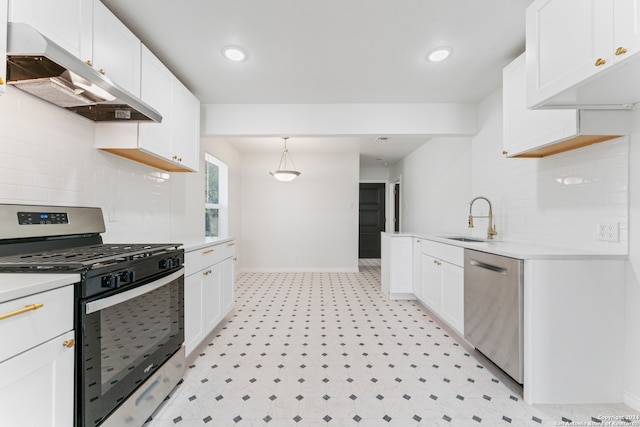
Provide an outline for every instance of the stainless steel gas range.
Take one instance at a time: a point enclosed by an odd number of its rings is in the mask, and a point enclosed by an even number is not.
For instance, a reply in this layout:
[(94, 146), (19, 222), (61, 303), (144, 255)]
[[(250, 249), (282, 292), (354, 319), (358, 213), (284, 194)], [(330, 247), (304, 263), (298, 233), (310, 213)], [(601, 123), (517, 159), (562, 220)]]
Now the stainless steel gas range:
[(179, 244), (104, 244), (101, 235), (105, 230), (102, 211), (97, 208), (0, 204), (0, 271), (34, 273), (78, 272), (82, 278), (75, 288), (76, 375), (75, 379), (76, 427), (141, 426), (180, 380), (185, 372), (184, 331), (184, 254)]

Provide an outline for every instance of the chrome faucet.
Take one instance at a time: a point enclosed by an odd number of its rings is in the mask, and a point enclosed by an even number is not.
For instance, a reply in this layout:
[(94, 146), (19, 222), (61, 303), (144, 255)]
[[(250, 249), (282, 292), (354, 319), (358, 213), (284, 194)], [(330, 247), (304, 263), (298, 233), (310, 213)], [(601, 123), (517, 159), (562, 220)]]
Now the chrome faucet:
[(475, 201), (479, 199), (483, 199), (488, 203), (489, 207), (489, 211), (488, 216), (475, 216), (475, 218), (488, 218), (488, 222), (487, 239), (493, 239), (493, 235), (494, 236), (498, 234), (496, 230), (495, 224), (493, 224), (493, 220), (492, 207), (491, 202), (485, 197), (480, 196), (474, 198), (470, 203), (468, 226), (470, 228), (474, 227), (473, 221), (474, 217), (472, 214), (472, 208)]

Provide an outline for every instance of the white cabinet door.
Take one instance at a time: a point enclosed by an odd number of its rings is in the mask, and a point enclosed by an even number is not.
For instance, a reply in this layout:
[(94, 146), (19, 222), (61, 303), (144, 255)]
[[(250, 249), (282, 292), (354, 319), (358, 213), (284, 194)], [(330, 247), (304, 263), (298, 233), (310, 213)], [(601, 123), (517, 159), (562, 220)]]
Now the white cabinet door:
[(222, 273), (221, 284), (222, 296), (221, 300), (222, 310), (222, 317), (226, 316), (231, 310), (234, 304), (234, 289), (235, 267), (235, 262), (233, 257), (224, 260), (221, 264)]
[(74, 425), (74, 350), (73, 345), (66, 347), (63, 342), (74, 339), (74, 332), (70, 331), (65, 334), (52, 339), (12, 358), (0, 363), (0, 416), (2, 425), (17, 427), (68, 427)]
[(613, 49), (616, 63), (627, 60), (633, 54), (640, 52), (640, 0), (614, 0), (614, 42)]
[(546, 145), (551, 142), (561, 140), (577, 133), (578, 123), (578, 112), (574, 110), (531, 110), (526, 107), (526, 71), (525, 54), (523, 54), (503, 69), (503, 154), (509, 157), (517, 156)]
[[(6, 53), (7, 39), (7, 18), (8, 4), (7, 0), (0, 0), (0, 58), (5, 58)], [(1, 59), (0, 64), (0, 96), (6, 92), (6, 61)]]
[(92, 60), (92, 33), (93, 11), (93, 0), (10, 0), (10, 8), (9, 21), (29, 24), (45, 36), (83, 61)]
[(187, 356), (195, 349), (205, 336), (203, 319), (204, 317), (204, 311), (203, 276), (201, 271), (185, 277), (184, 298), (184, 317), (185, 339), (185, 349)]
[(172, 83), (175, 77), (146, 46), (142, 45), (141, 60), (141, 70), (142, 74), (140, 98), (159, 112), (162, 117), (162, 123), (139, 123), (139, 146), (143, 149), (167, 159), (171, 158), (172, 116)]
[(440, 261), (426, 254), (422, 254), (421, 259), (421, 272), (422, 288), (423, 302), (431, 309), (437, 313), (440, 312), (442, 300), (442, 273), (439, 265)]
[(536, 106), (555, 95), (581, 82), (613, 65), (613, 0), (537, 0), (527, 9), (526, 18), (527, 89), (527, 105), (531, 107)]
[(221, 284), (222, 274), (221, 262), (206, 269), (203, 273), (203, 288), (204, 310), (204, 324), (205, 336), (215, 328), (222, 318)]
[(173, 97), (173, 103), (171, 111), (172, 121), (172, 159), (181, 165), (193, 171), (199, 170), (200, 144), (200, 102), (183, 84), (174, 78), (172, 89)]
[(98, 0), (94, 0), (93, 39), (93, 67), (124, 89), (138, 97), (140, 96), (141, 58), (141, 44), (139, 39), (112, 13)]
[(455, 329), (463, 336), (464, 334), (464, 268), (444, 262), (440, 264), (442, 276), (442, 294), (441, 315), (446, 322)]

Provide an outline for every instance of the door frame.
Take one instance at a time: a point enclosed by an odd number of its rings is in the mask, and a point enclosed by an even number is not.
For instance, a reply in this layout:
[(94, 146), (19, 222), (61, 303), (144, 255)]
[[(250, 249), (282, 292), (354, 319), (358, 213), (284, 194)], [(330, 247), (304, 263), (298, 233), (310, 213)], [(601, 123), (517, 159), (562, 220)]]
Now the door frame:
[[(387, 208), (389, 213), (390, 221), (389, 219), (390, 226), (389, 230), (394, 230), (393, 218), (396, 217), (398, 218), (398, 226), (399, 230), (402, 230), (402, 218), (401, 214), (402, 210), (402, 175), (396, 177), (389, 180), (389, 184), (387, 186), (387, 194), (390, 201)], [(394, 190), (396, 185), (399, 185), (400, 190), (400, 194), (398, 196), (399, 201), (398, 205), (398, 209), (397, 213), (395, 209), (396, 208), (395, 203)]]

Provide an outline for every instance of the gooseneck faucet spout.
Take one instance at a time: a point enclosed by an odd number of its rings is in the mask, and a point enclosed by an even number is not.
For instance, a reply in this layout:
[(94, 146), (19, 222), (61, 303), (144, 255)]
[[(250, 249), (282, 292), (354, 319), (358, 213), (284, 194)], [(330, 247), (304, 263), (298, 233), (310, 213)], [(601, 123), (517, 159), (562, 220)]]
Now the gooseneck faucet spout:
[[(493, 224), (493, 218), (492, 207), (491, 202), (487, 198), (482, 196), (478, 196), (471, 200), (470, 204), (468, 225), (469, 229), (474, 227), (473, 220), (475, 218), (488, 218), (488, 222), (487, 239), (493, 239), (493, 235), (494, 236), (498, 234), (496, 230), (495, 224)], [(473, 216), (472, 209), (474, 202), (479, 199), (483, 199), (488, 203), (489, 207), (489, 211), (488, 216)]]

